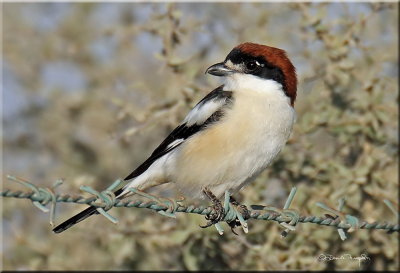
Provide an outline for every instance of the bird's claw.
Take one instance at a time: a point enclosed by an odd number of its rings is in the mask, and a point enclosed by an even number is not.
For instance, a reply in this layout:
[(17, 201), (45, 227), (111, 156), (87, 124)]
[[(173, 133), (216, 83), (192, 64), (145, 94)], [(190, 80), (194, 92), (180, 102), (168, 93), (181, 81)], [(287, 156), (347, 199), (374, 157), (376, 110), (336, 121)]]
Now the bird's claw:
[(203, 188), (203, 193), (211, 200), (213, 204), (211, 207), (214, 213), (205, 216), (206, 220), (208, 220), (208, 222), (204, 225), (200, 225), (201, 228), (206, 228), (218, 223), (219, 222), (223, 220), (225, 216), (225, 211), (220, 200), (218, 200), (216, 196), (207, 188), (205, 188), (204, 190)]
[(205, 228), (215, 225), (218, 231), (222, 236), (223, 230), (219, 223), (221, 221), (225, 220), (226, 217), (231, 219), (234, 218), (233, 220), (226, 220), (231, 229), (234, 234), (238, 235), (234, 228), (241, 226), (244, 232), (246, 233), (248, 232), (248, 228), (246, 220), (250, 218), (250, 212), (245, 205), (241, 205), (234, 199), (230, 196), (229, 192), (226, 192), (225, 197), (225, 202), (223, 207), (221, 201), (217, 199), (215, 195), (207, 188), (203, 189), (203, 193), (211, 200), (213, 204), (211, 208), (213, 209), (213, 213), (205, 217), (208, 222), (204, 225), (200, 225), (200, 227)]

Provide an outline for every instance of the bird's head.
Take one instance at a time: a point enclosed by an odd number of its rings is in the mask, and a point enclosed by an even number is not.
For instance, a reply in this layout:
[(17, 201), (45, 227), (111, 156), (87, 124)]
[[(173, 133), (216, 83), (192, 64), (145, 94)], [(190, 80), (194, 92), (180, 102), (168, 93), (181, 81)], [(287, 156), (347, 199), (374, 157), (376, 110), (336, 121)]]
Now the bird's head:
[(284, 92), (290, 99), (291, 104), (293, 105), (296, 98), (297, 86), (297, 80), (295, 68), (287, 56), (285, 51), (281, 49), (253, 43), (243, 43), (234, 48), (226, 57), (225, 61), (210, 66), (205, 72), (215, 76), (221, 76), (230, 77), (234, 75), (243, 74), (251, 75), (261, 79), (274, 81), (281, 85)]

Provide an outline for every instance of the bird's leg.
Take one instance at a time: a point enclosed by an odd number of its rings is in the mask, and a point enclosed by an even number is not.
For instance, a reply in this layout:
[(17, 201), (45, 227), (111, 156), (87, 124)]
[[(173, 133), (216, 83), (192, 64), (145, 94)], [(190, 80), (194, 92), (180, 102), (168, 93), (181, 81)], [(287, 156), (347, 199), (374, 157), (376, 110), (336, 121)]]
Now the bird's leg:
[[(246, 220), (250, 218), (250, 212), (246, 206), (242, 204), (239, 204), (231, 195), (230, 200), (230, 204), (236, 207), (237, 212), (241, 214), (244, 220)], [(231, 227), (231, 229), (234, 234), (239, 235), (235, 232), (234, 228), (242, 225), (239, 219), (237, 218), (234, 220), (226, 223)], [(247, 227), (246, 228), (247, 230)]]
[(209, 220), (207, 224), (203, 226), (200, 225), (201, 228), (206, 228), (212, 225), (217, 223), (223, 219), (225, 215), (225, 212), (221, 202), (207, 187), (202, 190), (202, 191), (212, 202), (213, 203), (212, 208), (214, 211), (214, 213), (205, 216), (206, 220)]

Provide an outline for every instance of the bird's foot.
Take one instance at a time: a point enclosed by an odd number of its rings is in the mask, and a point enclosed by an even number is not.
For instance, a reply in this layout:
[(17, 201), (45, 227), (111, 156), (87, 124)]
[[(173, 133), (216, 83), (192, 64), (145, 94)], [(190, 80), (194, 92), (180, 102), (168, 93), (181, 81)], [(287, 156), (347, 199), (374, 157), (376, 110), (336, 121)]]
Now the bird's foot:
[(200, 225), (201, 228), (206, 228), (216, 224), (222, 220), (224, 219), (225, 213), (224, 206), (223, 208), (221, 201), (207, 188), (203, 188), (203, 193), (211, 200), (213, 204), (211, 207), (214, 212), (214, 213), (205, 216), (206, 220), (208, 220), (207, 224), (205, 225)]
[(214, 204), (210, 207), (213, 209), (213, 213), (206, 216), (206, 220), (209, 220), (206, 225), (199, 227), (206, 228), (214, 224), (220, 235), (224, 234), (223, 233), (223, 229), (219, 224), (220, 221), (226, 221), (234, 234), (238, 235), (234, 229), (236, 226), (241, 226), (244, 232), (248, 234), (248, 226), (246, 220), (250, 218), (250, 212), (245, 205), (241, 205), (234, 199), (230, 195), (228, 191), (225, 192), (224, 206), (221, 202), (208, 188), (204, 188), (203, 192)]

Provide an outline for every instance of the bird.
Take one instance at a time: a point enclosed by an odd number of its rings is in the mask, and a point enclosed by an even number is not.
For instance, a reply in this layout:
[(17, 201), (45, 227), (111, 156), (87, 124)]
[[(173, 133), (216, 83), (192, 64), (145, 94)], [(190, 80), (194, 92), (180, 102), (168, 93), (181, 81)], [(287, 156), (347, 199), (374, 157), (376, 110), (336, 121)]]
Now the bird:
[[(208, 94), (196, 104), (183, 120), (152, 153), (148, 158), (125, 178), (126, 185), (115, 192), (116, 199), (120, 200), (134, 194), (128, 189), (132, 187), (142, 191), (166, 183), (173, 183), (186, 197), (203, 199), (204, 195), (217, 202), (226, 192), (235, 193), (255, 179), (273, 160), (285, 145), (291, 133), (296, 117), (294, 106), (297, 93), (297, 82), (296, 69), (283, 49), (250, 42), (244, 42), (233, 48), (222, 62), (214, 64), (207, 69), (206, 74), (223, 78), (223, 83)], [(92, 215), (98, 214), (96, 207), (91, 206), (54, 228), (53, 232), (60, 233)]]

